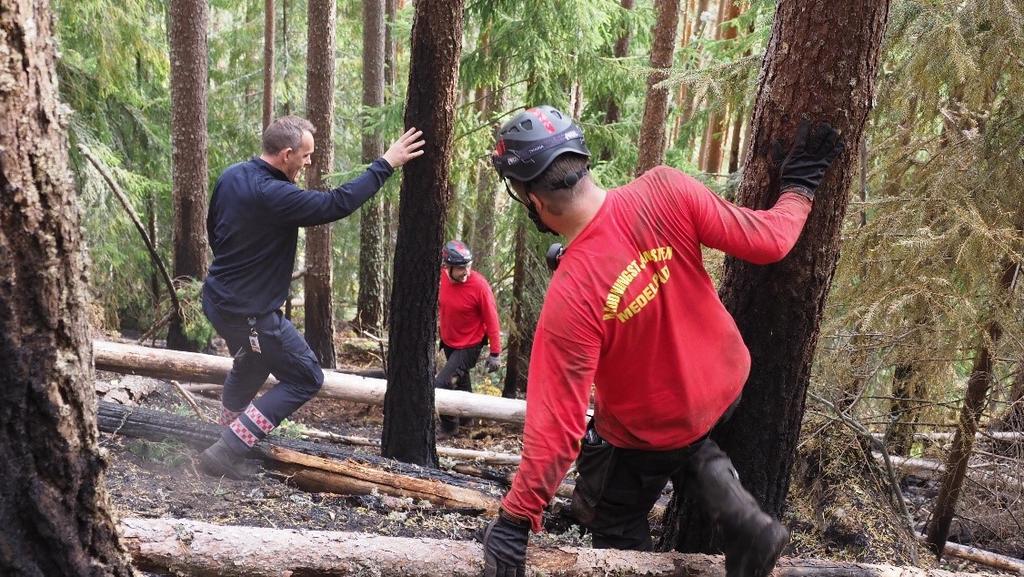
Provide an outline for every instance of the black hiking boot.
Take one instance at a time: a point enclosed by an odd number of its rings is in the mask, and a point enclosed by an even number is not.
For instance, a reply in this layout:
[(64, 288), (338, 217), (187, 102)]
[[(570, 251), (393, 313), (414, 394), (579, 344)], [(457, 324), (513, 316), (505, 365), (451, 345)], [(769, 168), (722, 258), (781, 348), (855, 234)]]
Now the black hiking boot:
[[(789, 540), (789, 531), (777, 521), (764, 513), (759, 513), (756, 519), (751, 519), (748, 523), (748, 530), (738, 536), (738, 540), (725, 547), (727, 577), (767, 577), (772, 571), (778, 559)], [(750, 527), (758, 527), (751, 532)]]
[(789, 533), (778, 521), (762, 511), (753, 496), (743, 487), (729, 458), (713, 441), (707, 440), (692, 457), (692, 473), (696, 478), (702, 503), (714, 523), (720, 527), (723, 537), (727, 577), (765, 577), (770, 574), (789, 539)]
[(244, 480), (254, 477), (259, 469), (258, 465), (246, 459), (244, 455), (238, 453), (234, 450), (221, 438), (201, 453), (199, 459), (199, 470), (208, 475), (216, 477), (226, 477), (237, 480)]

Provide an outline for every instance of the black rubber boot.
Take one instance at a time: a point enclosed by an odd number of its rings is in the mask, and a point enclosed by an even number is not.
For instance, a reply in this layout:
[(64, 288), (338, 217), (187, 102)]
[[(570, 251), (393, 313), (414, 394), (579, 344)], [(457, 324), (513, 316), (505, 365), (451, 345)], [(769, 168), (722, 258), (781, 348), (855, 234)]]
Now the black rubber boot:
[(726, 561), (727, 577), (765, 577), (770, 574), (789, 539), (789, 533), (779, 522), (762, 511), (753, 496), (743, 488), (729, 458), (713, 441), (707, 440), (694, 455), (692, 472), (697, 482), (702, 502), (711, 519), (722, 531)]
[(221, 438), (215, 443), (201, 453), (199, 459), (199, 470), (208, 475), (218, 477), (226, 477), (238, 480), (243, 480), (255, 476), (260, 466), (247, 460), (244, 455), (238, 453), (234, 450)]

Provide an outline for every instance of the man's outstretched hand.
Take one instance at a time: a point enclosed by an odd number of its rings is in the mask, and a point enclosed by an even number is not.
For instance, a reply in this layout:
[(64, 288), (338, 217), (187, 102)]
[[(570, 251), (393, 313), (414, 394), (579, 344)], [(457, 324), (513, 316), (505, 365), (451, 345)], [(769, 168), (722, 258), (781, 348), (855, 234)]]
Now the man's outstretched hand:
[(412, 127), (394, 142), (384, 154), (383, 157), (393, 169), (397, 169), (411, 160), (422, 155), (425, 152), (421, 149), (425, 145), (425, 141), (421, 139), (423, 132)]

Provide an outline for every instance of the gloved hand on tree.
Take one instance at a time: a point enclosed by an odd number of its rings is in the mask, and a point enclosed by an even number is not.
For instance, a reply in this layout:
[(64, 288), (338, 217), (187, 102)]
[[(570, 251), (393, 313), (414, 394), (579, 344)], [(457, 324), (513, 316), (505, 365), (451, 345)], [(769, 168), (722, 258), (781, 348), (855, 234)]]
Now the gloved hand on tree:
[(503, 510), (499, 510), (499, 516), (489, 524), (484, 533), (483, 544), (485, 565), (484, 577), (525, 577), (525, 562), (530, 526), (528, 520), (516, 518)]
[(780, 190), (799, 193), (812, 200), (815, 192), (829, 166), (844, 149), (839, 133), (827, 123), (811, 123), (808, 118), (803, 118), (799, 126), (792, 146), (781, 163), (780, 172)]

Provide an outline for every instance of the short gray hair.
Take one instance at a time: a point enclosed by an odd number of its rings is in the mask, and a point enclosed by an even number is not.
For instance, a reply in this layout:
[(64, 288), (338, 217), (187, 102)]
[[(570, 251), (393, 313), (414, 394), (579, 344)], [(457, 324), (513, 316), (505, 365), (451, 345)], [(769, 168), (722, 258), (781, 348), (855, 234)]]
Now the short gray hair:
[(276, 154), (287, 148), (298, 149), (301, 144), (303, 132), (315, 133), (315, 128), (312, 123), (305, 119), (294, 115), (289, 115), (274, 120), (264, 131), (262, 137), (262, 151), (269, 154)]

